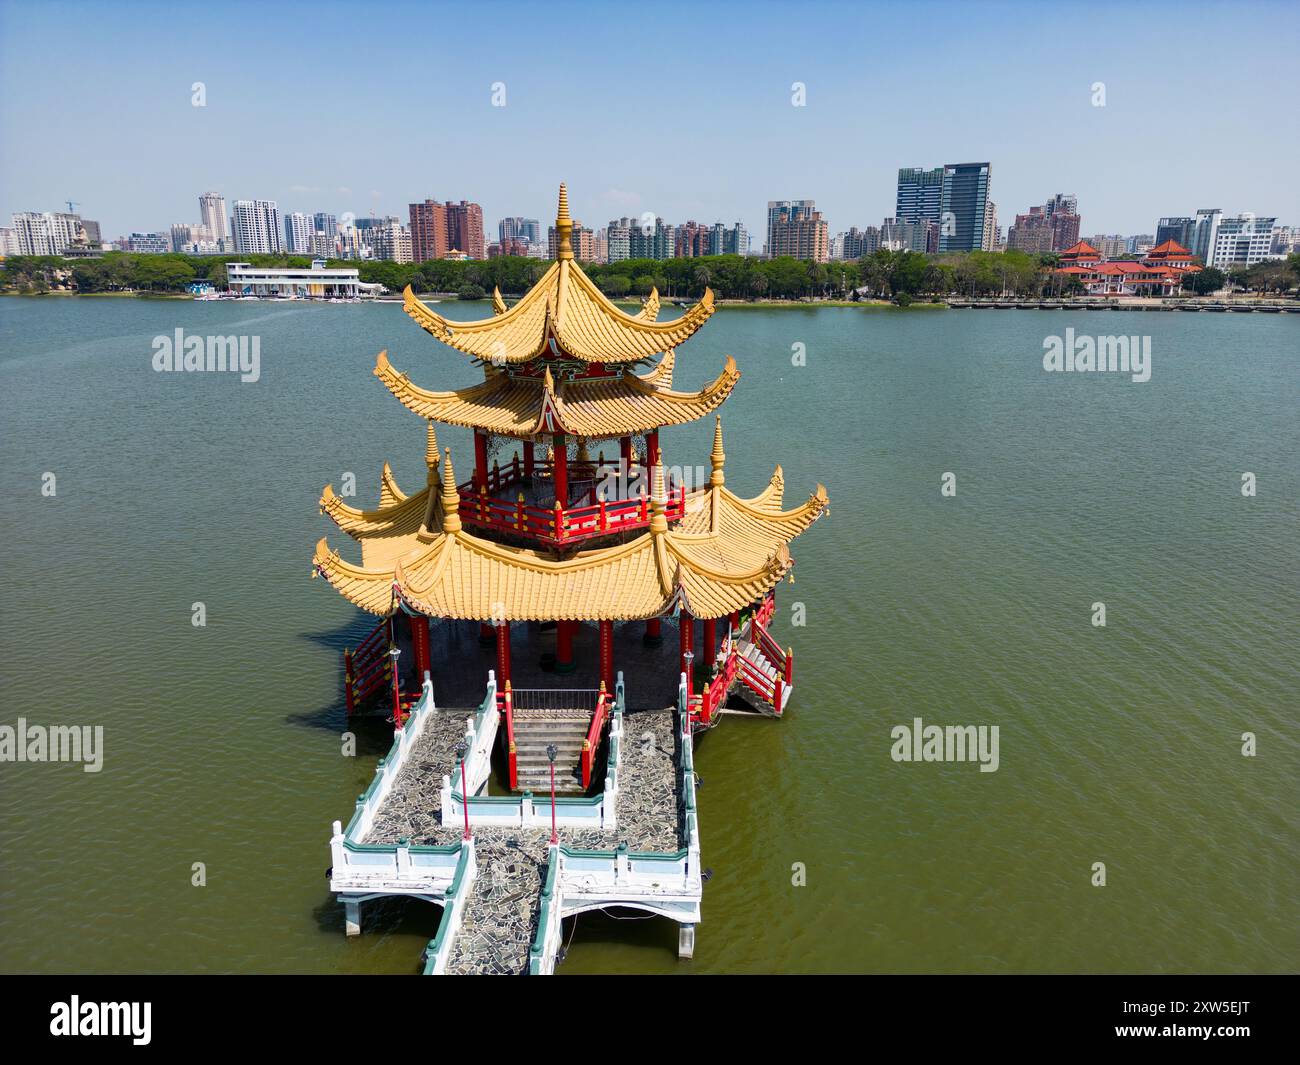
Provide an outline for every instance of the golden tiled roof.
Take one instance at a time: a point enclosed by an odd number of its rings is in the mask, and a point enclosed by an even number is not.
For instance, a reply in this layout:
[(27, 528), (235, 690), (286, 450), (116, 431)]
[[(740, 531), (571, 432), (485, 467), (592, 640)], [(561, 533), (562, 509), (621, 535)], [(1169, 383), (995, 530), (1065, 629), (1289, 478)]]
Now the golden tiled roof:
[(374, 373), (408, 409), (423, 417), (447, 424), (526, 438), (540, 431), (569, 433), (586, 438), (613, 438), (691, 422), (714, 411), (726, 400), (741, 375), (730, 356), (718, 377), (697, 392), (680, 392), (671, 389), (673, 358), (671, 350), (652, 371), (640, 376), (628, 370), (616, 375), (554, 381), (548, 368), (541, 377), (514, 376), (504, 372), (489, 372), (484, 382), (454, 391), (433, 391), (420, 388), (391, 366), (384, 351), (378, 356)]
[(321, 538), (312, 563), (354, 605), (383, 617), (393, 611), (399, 598), (412, 608), (432, 616), (479, 620), (518, 620), (641, 619), (657, 616), (680, 605), (698, 617), (720, 617), (751, 604), (771, 590), (793, 565), (787, 544), (823, 513), (829, 500), (821, 485), (800, 507), (781, 510), (783, 483), (779, 466), (766, 489), (753, 499), (739, 499), (722, 484), (720, 429), (712, 456), (715, 474), (709, 486), (688, 496), (686, 517), (673, 529), (666, 524), (663, 466), (656, 466), (649, 531), (627, 542), (561, 558), (553, 553), (498, 544), (466, 532), (455, 515), (455, 485), (449, 454), (443, 470), (441, 497), (434, 495), (431, 517), (416, 531), (409, 530), (411, 511), (401, 509), (422, 496), (428, 502), (430, 489), (377, 512), (356, 512), (344, 507), (327, 488), (321, 504), (337, 520), (365, 513), (366, 525), (347, 529), (363, 543), (363, 564), (347, 563)]
[(568, 218), (566, 192), (562, 184), (560, 213), (556, 220), (561, 242), (557, 260), (515, 306), (506, 309), (498, 291), (493, 293), (494, 316), (468, 323), (445, 319), (416, 298), (409, 285), (404, 292), (403, 308), (422, 328), (446, 344), (476, 358), (497, 365), (525, 363), (547, 351), (553, 340), (560, 353), (592, 363), (636, 362), (667, 351), (688, 339), (715, 310), (713, 291), (706, 289), (703, 298), (676, 321), (656, 323), (659, 306), (658, 292), (654, 292), (637, 315), (627, 315), (604, 296), (573, 258), (568, 236), (573, 222)]

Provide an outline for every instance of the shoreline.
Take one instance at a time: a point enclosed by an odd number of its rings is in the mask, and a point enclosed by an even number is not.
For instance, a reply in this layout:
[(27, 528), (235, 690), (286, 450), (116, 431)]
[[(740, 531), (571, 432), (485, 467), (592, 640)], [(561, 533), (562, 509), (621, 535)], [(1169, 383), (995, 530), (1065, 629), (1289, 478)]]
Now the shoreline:
[[(716, 309), (723, 310), (767, 309), (812, 310), (827, 308), (906, 311), (925, 310), (998, 310), (1157, 311), (1264, 312), (1300, 313), (1300, 300), (1257, 298), (1191, 298), (1173, 301), (1144, 297), (1099, 298), (1092, 300), (1064, 301), (1047, 297), (1016, 299), (989, 298), (972, 300), (959, 297), (947, 297), (941, 300), (915, 300), (906, 306), (879, 299), (845, 300), (839, 299), (805, 300), (716, 300)], [(161, 300), (197, 302), (255, 302), (247, 300), (202, 301), (188, 293), (128, 292), (81, 292), (60, 289), (37, 293), (23, 293), (11, 290), (0, 291), (0, 296), (33, 298), (56, 297)], [(417, 298), (426, 301), (473, 304), (490, 302), (486, 300), (460, 300), (452, 293), (420, 293)], [(401, 296), (388, 296), (346, 303), (402, 305)], [(331, 301), (310, 299), (296, 300), (260, 299), (259, 303), (293, 303), (303, 305), (326, 305)], [(640, 309), (641, 300), (617, 299), (610, 301), (619, 306)], [(677, 306), (676, 298), (662, 301), (670, 306)]]

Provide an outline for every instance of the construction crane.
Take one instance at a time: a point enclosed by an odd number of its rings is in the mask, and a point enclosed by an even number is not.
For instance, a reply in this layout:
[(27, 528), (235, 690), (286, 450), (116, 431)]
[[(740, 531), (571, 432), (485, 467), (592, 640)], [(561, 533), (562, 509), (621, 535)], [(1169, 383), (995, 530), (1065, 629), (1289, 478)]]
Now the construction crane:
[(69, 199), (64, 201), (67, 205), (69, 209), (69, 214), (75, 214), (75, 207), (79, 205), (80, 201), (73, 201)]

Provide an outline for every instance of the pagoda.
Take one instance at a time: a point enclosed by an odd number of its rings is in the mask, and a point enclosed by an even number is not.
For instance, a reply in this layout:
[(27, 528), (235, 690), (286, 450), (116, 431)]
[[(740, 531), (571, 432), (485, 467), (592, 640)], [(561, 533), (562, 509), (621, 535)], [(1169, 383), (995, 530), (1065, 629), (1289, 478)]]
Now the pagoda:
[[(319, 506), (360, 548), (360, 563), (346, 561), (321, 538), (312, 565), (347, 600), (381, 619), (374, 633), (346, 658), (348, 711), (370, 698), (391, 702), (394, 725), (399, 730), (423, 679), (466, 668), (464, 663), (431, 660), (430, 621), (477, 624), (481, 644), (496, 648), (495, 682), (508, 694), (512, 684), (511, 633), (524, 625), (555, 636), (546, 671), (562, 675), (575, 668), (574, 637), (580, 626), (596, 627), (600, 698), (615, 688), (616, 669), (628, 668), (627, 690), (637, 688), (637, 662), (614, 662), (614, 627), (636, 624), (641, 646), (657, 647), (665, 621), (677, 629), (677, 651), (646, 655), (689, 685), (691, 727), (709, 728), (732, 694), (771, 717), (783, 714), (793, 684), (793, 656), (768, 634), (775, 586), (792, 570), (789, 543), (824, 513), (829, 499), (821, 484), (801, 505), (784, 510), (781, 467), (757, 496), (742, 498), (727, 487), (721, 416), (716, 415), (707, 483), (695, 485), (666, 471), (659, 431), (715, 414), (741, 376), (730, 356), (715, 378), (696, 392), (673, 388), (676, 349), (704, 325), (716, 308), (711, 290), (676, 320), (659, 322), (660, 296), (653, 290), (637, 314), (626, 314), (605, 297), (575, 260), (566, 187), (561, 184), (556, 222), (557, 258), (531, 290), (510, 307), (494, 289), (492, 317), (463, 323), (442, 317), (405, 289), (404, 311), (430, 335), (473, 360), (483, 379), (452, 391), (433, 391), (418, 385), (380, 353), (373, 372), (402, 405), (426, 420), (426, 484), (413, 492), (401, 490), (385, 463), (376, 509), (352, 508), (327, 485)], [(517, 790), (541, 785), (524, 754), (528, 737), (522, 720), (507, 723), (509, 786)], [(472, 475), (459, 481), (450, 449), (439, 451), (436, 424), (473, 431)], [(575, 772), (570, 791), (590, 786), (590, 772)]]

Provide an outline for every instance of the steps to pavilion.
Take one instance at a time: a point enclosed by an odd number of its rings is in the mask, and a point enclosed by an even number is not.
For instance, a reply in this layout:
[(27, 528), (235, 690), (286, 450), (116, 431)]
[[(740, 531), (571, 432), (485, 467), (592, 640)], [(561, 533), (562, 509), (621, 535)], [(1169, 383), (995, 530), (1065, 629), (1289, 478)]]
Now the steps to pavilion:
[(591, 723), (591, 710), (573, 708), (569, 709), (516, 710), (514, 714), (514, 732), (518, 773), (517, 791), (530, 791), (539, 796), (550, 794), (550, 764), (547, 752), (548, 745), (554, 744), (558, 751), (555, 766), (555, 789), (557, 794), (579, 794), (583, 792), (581, 777), (581, 752)]
[(783, 713), (794, 685), (782, 683), (779, 687), (780, 693), (780, 708), (775, 705), (778, 678), (783, 677), (783, 662), (780, 667), (767, 656), (759, 645), (741, 637), (736, 644), (736, 652), (745, 664), (741, 669), (735, 690), (738, 695), (760, 713), (777, 716)]

